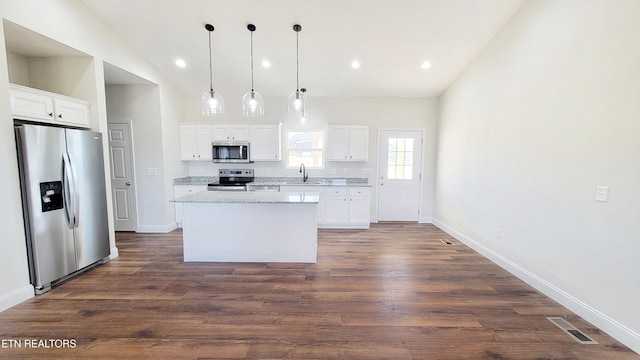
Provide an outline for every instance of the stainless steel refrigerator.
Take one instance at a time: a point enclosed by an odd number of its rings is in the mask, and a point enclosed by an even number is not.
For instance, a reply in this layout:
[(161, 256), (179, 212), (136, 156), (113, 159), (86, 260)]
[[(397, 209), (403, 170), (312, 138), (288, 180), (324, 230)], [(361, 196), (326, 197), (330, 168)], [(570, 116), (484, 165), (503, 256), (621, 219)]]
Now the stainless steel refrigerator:
[(37, 294), (50, 290), (51, 286), (98, 263), (106, 262), (110, 253), (102, 143), (101, 133), (80, 130), (18, 123), (15, 127), (17, 146), (31, 282)]

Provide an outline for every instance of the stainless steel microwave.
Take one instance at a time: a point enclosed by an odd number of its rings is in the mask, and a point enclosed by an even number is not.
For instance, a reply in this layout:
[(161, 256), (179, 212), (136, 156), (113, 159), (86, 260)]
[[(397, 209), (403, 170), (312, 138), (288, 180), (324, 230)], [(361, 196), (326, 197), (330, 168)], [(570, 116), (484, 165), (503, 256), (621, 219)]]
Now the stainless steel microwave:
[(215, 163), (250, 163), (250, 145), (248, 141), (214, 141), (212, 144), (212, 161)]

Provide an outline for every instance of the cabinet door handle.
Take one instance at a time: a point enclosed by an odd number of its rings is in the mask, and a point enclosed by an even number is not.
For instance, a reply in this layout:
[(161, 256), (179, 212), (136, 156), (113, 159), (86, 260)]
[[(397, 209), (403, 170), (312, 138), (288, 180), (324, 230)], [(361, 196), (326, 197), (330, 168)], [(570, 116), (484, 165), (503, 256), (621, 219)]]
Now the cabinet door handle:
[(131, 186), (131, 182), (126, 182), (125, 185), (127, 186)]
[(61, 113), (60, 115), (59, 113), (58, 118), (62, 119), (63, 117)]
[(49, 117), (53, 117), (53, 113), (49, 113), (48, 115)]

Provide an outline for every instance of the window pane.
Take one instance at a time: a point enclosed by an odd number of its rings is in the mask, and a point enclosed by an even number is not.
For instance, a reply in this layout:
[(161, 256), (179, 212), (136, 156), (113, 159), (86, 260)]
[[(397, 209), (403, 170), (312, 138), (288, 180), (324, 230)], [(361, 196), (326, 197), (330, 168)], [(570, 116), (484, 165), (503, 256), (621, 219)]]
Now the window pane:
[(394, 138), (389, 138), (388, 141), (388, 150), (389, 152), (396, 151), (397, 147), (396, 143), (396, 139)]
[(301, 163), (304, 163), (306, 168), (323, 168), (323, 162), (324, 133), (320, 131), (290, 131), (287, 133), (288, 161), (288, 167), (299, 167)]
[(412, 138), (406, 138), (405, 147), (406, 151), (414, 151), (414, 139)]
[(389, 138), (388, 143), (388, 162), (387, 177), (390, 179), (402, 179), (411, 180), (413, 176), (414, 138)]
[(397, 151), (404, 151), (405, 149), (405, 142), (403, 138), (398, 138), (397, 141)]
[(402, 152), (397, 152), (396, 155), (396, 166), (400, 167), (404, 165), (404, 153)]
[(413, 152), (405, 152), (404, 163), (406, 166), (410, 166), (413, 165)]
[(395, 165), (396, 163), (396, 152), (389, 152), (388, 155), (388, 165)]

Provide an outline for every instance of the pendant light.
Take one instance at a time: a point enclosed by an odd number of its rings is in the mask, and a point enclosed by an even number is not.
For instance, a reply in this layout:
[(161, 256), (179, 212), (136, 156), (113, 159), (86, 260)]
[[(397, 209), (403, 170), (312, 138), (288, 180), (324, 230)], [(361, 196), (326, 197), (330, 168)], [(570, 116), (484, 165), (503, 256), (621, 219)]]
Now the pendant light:
[(209, 59), (210, 81), (210, 85), (209, 90), (205, 91), (201, 98), (202, 114), (207, 116), (218, 115), (224, 115), (224, 101), (221, 95), (213, 89), (212, 61), (211, 40), (211, 34), (214, 30), (214, 26), (210, 24), (206, 24), (204, 28), (208, 31), (209, 43)]
[(243, 116), (260, 116), (264, 115), (264, 101), (261, 95), (254, 91), (254, 70), (253, 47), (253, 33), (256, 29), (255, 24), (248, 24), (247, 28), (250, 32), (251, 36), (250, 37), (251, 41), (250, 45), (251, 65), (251, 90), (244, 95), (242, 99), (243, 111)]
[(288, 112), (291, 114), (297, 114), (304, 118), (306, 116), (308, 101), (304, 91), (301, 91), (299, 84), (299, 48), (298, 41), (299, 33), (302, 29), (301, 25), (295, 24), (292, 29), (296, 32), (296, 90), (288, 96), (287, 102), (288, 104)]

